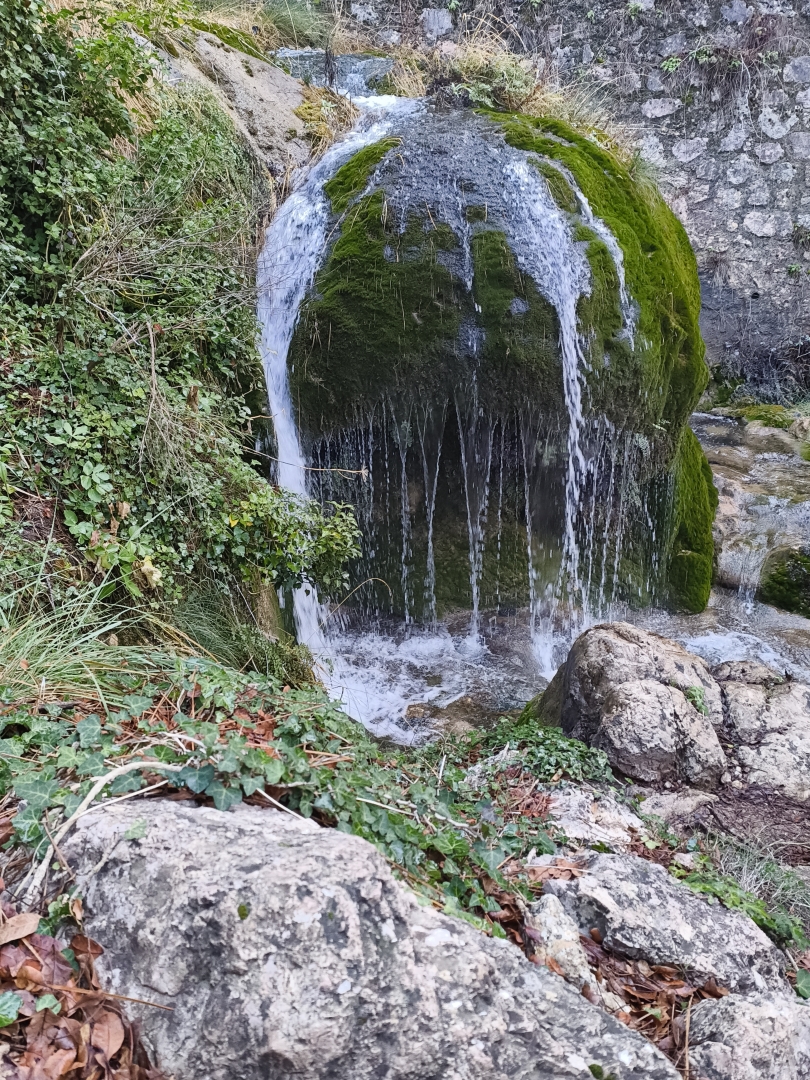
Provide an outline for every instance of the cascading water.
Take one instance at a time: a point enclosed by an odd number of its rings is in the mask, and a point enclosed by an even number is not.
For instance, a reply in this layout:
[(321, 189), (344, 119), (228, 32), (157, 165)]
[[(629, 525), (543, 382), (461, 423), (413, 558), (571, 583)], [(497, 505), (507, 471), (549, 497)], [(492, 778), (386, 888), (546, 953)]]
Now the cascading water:
[[(644, 486), (653, 471), (650, 441), (626, 414), (612, 418), (592, 406), (593, 334), (581, 325), (581, 308), (594, 291), (585, 235), (598, 237), (614, 267), (621, 319), (614, 341), (630, 352), (637, 346), (639, 309), (627, 289), (623, 252), (613, 233), (593, 212), (569, 170), (554, 162), (579, 208), (577, 215), (560, 209), (534, 157), (511, 147), (483, 120), (468, 113), (449, 116), (407, 99), (365, 99), (359, 125), (312, 168), (269, 226), (260, 266), (259, 315), (271, 413), (275, 416), (279, 482), (297, 495), (354, 504), (363, 538), (363, 554), (353, 573), (356, 596), (336, 617), (321, 606), (313, 589), (300, 589), (293, 600), (297, 632), (321, 660), (323, 679), (349, 712), (376, 731), (403, 740), (418, 738), (437, 713), (462, 716), (470, 699), (480, 713), (516, 707), (537, 691), (541, 676), (550, 677), (574, 635), (596, 617), (635, 617), (626, 602), (649, 603), (662, 565), (657, 532), (665, 528), (660, 509), (673, 499), (671, 485)], [(401, 147), (371, 173), (366, 192), (385, 192), (363, 242), (371, 243), (380, 221), (387, 240), (363, 290), (373, 295), (427, 244), (432, 266), (422, 299), (403, 283), (390, 287), (400, 339), (433, 318), (435, 337), (421, 340), (430, 391), (405, 383), (366, 400), (352, 389), (349, 406), (332, 418), (338, 391), (329, 386), (315, 425), (304, 417), (302, 435), (296, 423), (313, 348), (321, 348), (331, 380), (341, 379), (353, 353), (331, 355), (334, 311), (296, 337), (301, 306), (344, 279), (345, 267), (320, 282), (336, 238), (363, 212), (360, 199), (335, 223), (323, 184), (359, 150), (390, 134), (403, 137)], [(528, 361), (553, 351), (556, 380), (544, 396), (494, 391), (486, 376), (499, 326), (507, 328), (500, 364), (532, 326), (538, 342)], [(346, 310), (361, 336), (376, 329), (372, 317), (362, 315), (363, 293)], [(449, 310), (462, 310), (452, 344), (441, 344)], [(381, 351), (371, 356), (372, 367), (391, 362)], [(452, 372), (444, 382), (431, 374), (443, 365)], [(489, 316), (491, 304), (500, 305), (497, 324)]]
[[(300, 308), (324, 254), (330, 210), (322, 186), (339, 167), (359, 150), (387, 135), (394, 118), (412, 112), (421, 106), (411, 99), (379, 99), (366, 111), (356, 129), (341, 142), (331, 147), (309, 172), (301, 185), (282, 205), (266, 232), (265, 243), (258, 265), (258, 316), (262, 329), (261, 348), (270, 408), (276, 434), (279, 485), (305, 499), (309, 494), (306, 479), (308, 467), (301, 450), (290, 393), (287, 369), (287, 355)], [(323, 648), (322, 611), (314, 590), (303, 586), (295, 595), (295, 621), (299, 640), (317, 652)]]

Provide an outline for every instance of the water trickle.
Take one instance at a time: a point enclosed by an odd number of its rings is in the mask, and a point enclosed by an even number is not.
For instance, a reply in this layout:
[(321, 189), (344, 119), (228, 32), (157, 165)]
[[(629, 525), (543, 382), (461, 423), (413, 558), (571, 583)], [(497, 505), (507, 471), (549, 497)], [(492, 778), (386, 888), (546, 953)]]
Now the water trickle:
[[(395, 117), (416, 111), (421, 105), (411, 100), (391, 98), (370, 103), (356, 129), (341, 142), (332, 146), (307, 174), (298, 188), (281, 206), (266, 232), (264, 247), (258, 262), (258, 316), (262, 328), (261, 348), (270, 408), (277, 440), (279, 485), (301, 497), (307, 497), (307, 463), (301, 450), (290, 394), (287, 367), (287, 356), (301, 305), (323, 257), (326, 245), (329, 205), (322, 188), (327, 179), (361, 148), (377, 141), (388, 134)], [(315, 589), (304, 586), (296, 592), (294, 609), (298, 639), (316, 650), (323, 646), (322, 614)]]

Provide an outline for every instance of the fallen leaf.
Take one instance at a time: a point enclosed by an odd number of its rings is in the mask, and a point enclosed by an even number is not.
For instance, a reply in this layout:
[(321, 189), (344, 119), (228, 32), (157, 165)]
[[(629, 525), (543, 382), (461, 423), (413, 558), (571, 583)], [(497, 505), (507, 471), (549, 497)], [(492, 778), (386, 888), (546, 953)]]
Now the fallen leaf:
[(40, 916), (35, 913), (21, 913), (11, 917), (0, 928), (0, 946), (27, 937), (35, 932), (39, 926)]
[(110, 1010), (104, 1010), (94, 1024), (91, 1036), (91, 1045), (105, 1055), (104, 1056), (108, 1063), (123, 1045), (125, 1034), (123, 1025), (119, 1016)]

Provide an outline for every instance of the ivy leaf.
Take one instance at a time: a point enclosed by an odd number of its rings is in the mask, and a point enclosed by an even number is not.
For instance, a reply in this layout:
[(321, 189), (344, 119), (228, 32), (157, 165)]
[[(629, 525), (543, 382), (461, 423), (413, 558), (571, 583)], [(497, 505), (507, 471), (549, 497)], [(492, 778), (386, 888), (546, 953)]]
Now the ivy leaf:
[(796, 974), (796, 979), (795, 988), (798, 995), (804, 999), (810, 999), (810, 971), (803, 969), (799, 969)]
[(186, 786), (193, 792), (198, 794), (204, 792), (209, 785), (213, 781), (215, 774), (215, 768), (211, 765), (207, 765), (199, 768), (192, 766), (185, 766), (177, 775), (177, 780)]
[(47, 1009), (56, 1015), (61, 1011), (61, 1004), (53, 994), (47, 993), (36, 999), (36, 1012), (40, 1012)]
[(241, 801), (242, 797), (239, 787), (232, 787), (224, 785), (220, 780), (214, 779), (205, 790), (205, 794), (209, 796), (213, 799), (215, 807), (221, 811), (226, 811), (233, 805)]
[(25, 801), (32, 812), (42, 812), (51, 805), (55, 794), (59, 790), (60, 784), (55, 780), (28, 779), (20, 778), (15, 781), (15, 791), (18, 798)]
[(101, 725), (99, 717), (95, 714), (90, 714), (76, 725), (76, 729), (79, 735), (80, 746), (84, 749), (88, 749), (100, 745), (101, 739)]
[(0, 994), (0, 1028), (6, 1027), (16, 1020), (23, 1002), (21, 997), (16, 993), (8, 991)]

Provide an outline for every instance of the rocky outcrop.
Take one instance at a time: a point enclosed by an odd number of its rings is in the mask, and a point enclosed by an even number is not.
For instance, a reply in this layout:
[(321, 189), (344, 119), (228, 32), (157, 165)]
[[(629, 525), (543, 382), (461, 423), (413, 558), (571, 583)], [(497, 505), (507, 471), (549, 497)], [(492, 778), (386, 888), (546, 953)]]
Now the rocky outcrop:
[[(705, 662), (674, 642), (624, 623), (611, 623), (593, 627), (579, 637), (544, 695), (530, 707), (548, 722), (556, 720), (567, 734), (605, 751), (613, 767), (628, 776), (646, 783), (677, 782), (710, 792), (725, 783), (763, 787), (800, 802), (810, 798), (810, 688), (758, 662), (728, 662), (710, 670)], [(660, 814), (652, 801), (647, 811), (672, 820), (689, 815), (680, 796), (671, 807), (664, 798)], [(686, 793), (695, 810), (694, 792)]]
[(727, 765), (715, 729), (723, 723), (721, 694), (705, 663), (676, 643), (622, 622), (593, 627), (576, 640), (564, 665), (547, 691), (550, 699), (561, 701), (559, 721), (565, 733), (605, 750), (612, 765), (629, 776), (646, 781), (681, 779), (695, 787), (716, 787)]
[(803, 1080), (810, 1075), (810, 1007), (793, 996), (772, 997), (761, 994), (753, 994), (743, 999), (731, 996), (719, 1001), (705, 1001), (692, 1011), (690, 1035), (692, 1046), (690, 1053), (691, 1074), (706, 1080)]
[(554, 879), (547, 882), (545, 889), (557, 897), (585, 935), (595, 929), (606, 948), (629, 958), (682, 968), (705, 981), (711, 979), (733, 992), (767, 992), (786, 995), (791, 991), (784, 977), (785, 957), (748, 916), (708, 901), (671, 877), (663, 867), (634, 856), (594, 854), (587, 861), (585, 873), (570, 880)]
[(241, 806), (228, 814), (165, 801), (116, 804), (83, 817), (63, 849), (85, 895), (85, 928), (107, 951), (97, 964), (107, 989), (172, 1007), (173, 1013), (133, 1004), (157, 1063), (176, 1080), (321, 1080), (351, 1077), (356, 1080), (559, 1080), (603, 1074), (621, 1080), (677, 1080), (677, 1072), (656, 1048), (588, 1001), (558, 976), (527, 961), (517, 949), (419, 903), (392, 875), (382, 856), (368, 842), (287, 814)]
[(736, 759), (748, 782), (770, 788), (796, 800), (803, 801), (810, 798), (810, 687), (784, 678), (771, 668), (757, 662), (725, 663), (714, 671), (721, 685), (726, 712), (726, 731), (734, 746)]

